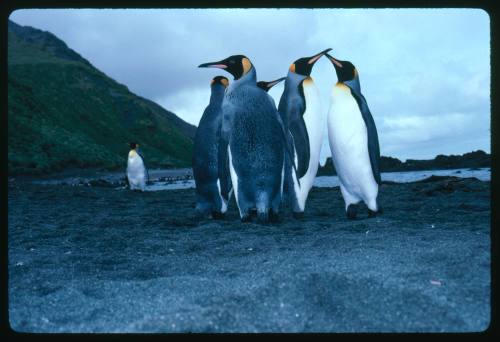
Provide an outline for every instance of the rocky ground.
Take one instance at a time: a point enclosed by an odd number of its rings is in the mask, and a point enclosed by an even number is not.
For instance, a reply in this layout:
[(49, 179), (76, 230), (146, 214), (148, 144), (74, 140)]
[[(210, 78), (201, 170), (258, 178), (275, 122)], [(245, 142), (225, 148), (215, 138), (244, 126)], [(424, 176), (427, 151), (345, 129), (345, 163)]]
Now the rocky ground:
[(286, 212), (281, 223), (269, 225), (240, 222), (234, 201), (225, 220), (196, 220), (193, 215), (195, 200), (194, 189), (147, 192), (132, 192), (122, 187), (117, 189), (104, 182), (87, 185), (36, 184), (30, 181), (9, 180), (8, 196), (9, 320), (13, 330), (23, 332), (436, 332), (481, 331), (488, 328), (490, 319), (490, 183), (470, 178), (432, 177), (424, 181), (404, 184), (384, 183), (380, 190), (379, 201), (385, 212), (381, 216), (369, 219), (365, 208), (360, 208), (358, 220), (346, 220), (339, 188), (312, 188), (303, 220), (295, 220)]

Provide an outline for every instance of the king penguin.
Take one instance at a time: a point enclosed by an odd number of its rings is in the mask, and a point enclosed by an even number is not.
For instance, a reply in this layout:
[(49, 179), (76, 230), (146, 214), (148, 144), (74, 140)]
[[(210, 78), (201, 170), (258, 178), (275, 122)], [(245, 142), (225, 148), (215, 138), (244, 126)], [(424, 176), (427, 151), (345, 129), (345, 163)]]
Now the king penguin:
[(131, 150), (129, 151), (127, 165), (127, 179), (131, 190), (138, 190), (145, 191), (146, 182), (148, 177), (148, 173), (147, 169), (145, 165), (144, 159), (139, 149), (139, 145), (132, 141), (129, 145)]
[[(280, 99), (278, 110), (286, 129), (289, 133), (288, 145), (293, 152), (294, 161), (286, 161), (285, 194), (292, 209), (294, 218), (302, 218), (309, 191), (312, 187), (317, 172), (326, 121), (326, 117), (321, 108), (319, 93), (310, 74), (315, 63), (331, 49), (327, 49), (313, 56), (301, 58), (291, 64), (286, 78), (284, 91)], [(289, 167), (289, 163), (295, 163), (297, 168), (296, 173), (291, 172), (292, 168)]]
[(229, 194), (230, 178), (228, 165), (224, 163), (219, 163), (218, 157), (222, 123), (222, 103), (225, 91), (229, 84), (228, 78), (221, 76), (217, 76), (211, 80), (211, 94), (209, 103), (204, 112), (201, 118), (195, 135), (192, 161), (193, 171), (196, 189), (197, 202), (195, 211), (199, 217), (204, 217), (210, 215), (214, 218), (222, 218), (226, 212)]
[(370, 217), (375, 216), (380, 210), (377, 204), (378, 187), (381, 183), (381, 179), (379, 167), (380, 154), (377, 130), (365, 98), (361, 92), (358, 72), (351, 62), (338, 60), (327, 54), (336, 71), (338, 82), (333, 86), (331, 94), (331, 102), (327, 119), (328, 135), (332, 159), (339, 178), (341, 192), (345, 202), (346, 215), (350, 219), (356, 218), (357, 210), (357, 205), (361, 200), (367, 205)]
[(222, 108), (223, 114), (222, 135), (227, 143), (227, 153), (232, 184), (241, 219), (244, 222), (250, 221), (252, 211), (256, 209), (258, 221), (262, 223), (279, 220), (279, 213), (283, 188), (285, 143), (276, 108), (269, 95), (263, 90), (257, 86), (256, 76), (256, 69), (248, 58), (242, 55), (234, 55), (220, 61), (202, 64), (198, 67), (211, 67), (223, 69), (234, 76), (234, 81), (230, 83), (224, 96)]

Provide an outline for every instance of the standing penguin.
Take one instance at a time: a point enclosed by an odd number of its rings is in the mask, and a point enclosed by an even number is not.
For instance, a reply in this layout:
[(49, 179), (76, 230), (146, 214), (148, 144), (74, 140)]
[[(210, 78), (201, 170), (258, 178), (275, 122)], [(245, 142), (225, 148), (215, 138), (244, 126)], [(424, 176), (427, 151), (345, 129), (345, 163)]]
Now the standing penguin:
[(148, 177), (148, 173), (147, 169), (145, 165), (144, 159), (139, 149), (139, 145), (132, 141), (129, 145), (130, 145), (131, 150), (129, 151), (127, 165), (127, 179), (131, 190), (139, 189), (144, 192), (146, 183)]
[(228, 166), (224, 163), (219, 163), (218, 157), (219, 151), (219, 145), (221, 137), (222, 115), (222, 103), (225, 91), (228, 86), (229, 82), (227, 78), (222, 76), (217, 76), (211, 80), (211, 95), (209, 104), (206, 108), (201, 118), (195, 135), (192, 161), (194, 180), (195, 180), (197, 200), (196, 209), (197, 216), (203, 217), (211, 214), (213, 218), (221, 218), (227, 210), (230, 184), (231, 181)]
[(381, 183), (379, 167), (380, 154), (378, 136), (374, 120), (371, 114), (366, 101), (361, 92), (358, 72), (351, 62), (338, 60), (327, 54), (327, 56), (335, 68), (338, 80), (332, 90), (330, 107), (327, 121), (329, 142), (333, 161), (339, 178), (341, 192), (345, 202), (346, 213), (349, 219), (355, 219), (357, 212), (357, 203), (362, 201), (367, 205), (370, 217), (374, 217), (379, 210), (377, 203), (378, 188)]
[(247, 57), (242, 55), (234, 55), (218, 62), (202, 64), (198, 67), (212, 67), (224, 69), (234, 76), (234, 80), (227, 89), (223, 101), (223, 114), (222, 135), (227, 143), (227, 154), (229, 161), (231, 178), (236, 200), (239, 209), (241, 221), (251, 221), (251, 212), (256, 209), (258, 222), (278, 221), (283, 187), (284, 171), (285, 142), (283, 138), (282, 129), (277, 118), (278, 114), (276, 108), (269, 95), (257, 86), (255, 68)]
[[(322, 110), (318, 91), (310, 75), (314, 64), (331, 49), (327, 49), (315, 55), (299, 59), (291, 64), (285, 83), (285, 88), (279, 103), (278, 110), (286, 128), (290, 132), (288, 144), (293, 152), (295, 160), (289, 162), (287, 157), (285, 192), (291, 205), (294, 217), (299, 218), (303, 216), (306, 201), (317, 172), (326, 121), (326, 118)], [(293, 173), (288, 165), (294, 162), (297, 166), (297, 174)]]

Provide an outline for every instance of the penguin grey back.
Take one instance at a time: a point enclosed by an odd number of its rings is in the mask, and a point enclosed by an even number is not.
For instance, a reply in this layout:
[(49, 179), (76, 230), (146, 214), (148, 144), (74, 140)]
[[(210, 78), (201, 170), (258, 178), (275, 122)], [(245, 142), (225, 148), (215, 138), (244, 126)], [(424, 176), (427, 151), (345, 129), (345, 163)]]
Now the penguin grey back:
[(289, 71), (285, 84), (285, 88), (280, 100), (278, 107), (278, 111), (286, 128), (290, 131), (292, 137), (288, 143), (293, 145), (290, 150), (296, 150), (297, 156), (297, 177), (302, 177), (307, 171), (309, 163), (310, 152), (309, 137), (303, 117), (306, 107), (302, 85), (303, 80), (307, 77)]
[(228, 168), (221, 167), (219, 159), (219, 149), (222, 119), (222, 104), (225, 90), (228, 84), (227, 78), (220, 76), (216, 76), (211, 83), (211, 95), (209, 104), (206, 108), (201, 118), (195, 135), (192, 161), (193, 173), (196, 185), (197, 201), (197, 210), (199, 214), (216, 213), (220, 213), (225, 211), (223, 200), (227, 200), (230, 185), (229, 172)]

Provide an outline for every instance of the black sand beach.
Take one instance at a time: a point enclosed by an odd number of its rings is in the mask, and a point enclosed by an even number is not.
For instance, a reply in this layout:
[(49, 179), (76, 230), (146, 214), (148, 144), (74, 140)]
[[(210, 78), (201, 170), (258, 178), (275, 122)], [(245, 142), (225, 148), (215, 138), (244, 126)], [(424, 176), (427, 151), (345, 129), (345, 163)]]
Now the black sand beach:
[(241, 224), (233, 201), (225, 221), (195, 220), (193, 214), (195, 198), (193, 189), (150, 192), (143, 193), (103, 186), (42, 185), (20, 180), (9, 181), (8, 196), (9, 318), (12, 329), (21, 332), (439, 332), (466, 332), (487, 330), (490, 320), (490, 183), (468, 178), (443, 177), (409, 184), (382, 184), (379, 200), (385, 212), (380, 216), (368, 220), (366, 208), (360, 208), (357, 221), (346, 220), (339, 188), (313, 188), (308, 202), (305, 217), (299, 222), (287, 214), (278, 225)]

